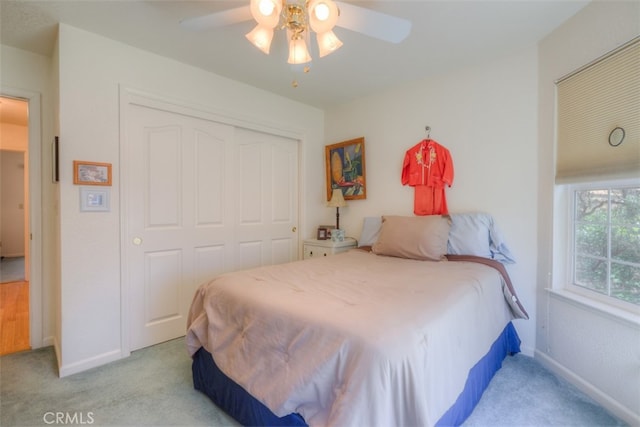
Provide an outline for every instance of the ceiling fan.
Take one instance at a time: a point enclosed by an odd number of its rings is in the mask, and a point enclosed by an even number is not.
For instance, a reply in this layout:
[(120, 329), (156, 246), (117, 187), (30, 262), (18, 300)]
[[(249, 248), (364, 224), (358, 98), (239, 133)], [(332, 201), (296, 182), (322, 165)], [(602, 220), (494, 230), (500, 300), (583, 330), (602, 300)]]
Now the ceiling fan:
[(307, 43), (310, 37), (311, 29), (315, 33), (321, 57), (331, 53), (343, 45), (332, 31), (334, 25), (391, 43), (399, 43), (407, 37), (411, 29), (411, 21), (350, 4), (342, 1), (324, 0), (250, 0), (247, 5), (215, 13), (183, 20), (179, 23), (183, 28), (196, 31), (221, 27), (255, 19), (258, 24), (255, 29), (246, 35), (247, 39), (265, 53), (269, 53), (273, 32), (276, 27), (286, 29), (289, 42), (289, 64), (302, 64), (312, 61), (307, 49)]

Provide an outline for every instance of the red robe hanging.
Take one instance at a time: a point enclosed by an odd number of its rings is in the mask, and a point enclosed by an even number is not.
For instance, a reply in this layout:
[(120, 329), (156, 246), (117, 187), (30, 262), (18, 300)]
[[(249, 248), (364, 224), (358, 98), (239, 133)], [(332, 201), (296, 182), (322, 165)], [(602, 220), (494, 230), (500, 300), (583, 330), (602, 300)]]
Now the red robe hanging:
[(448, 149), (442, 146), (432, 139), (422, 141), (407, 151), (404, 159), (401, 178), (402, 184), (414, 187), (414, 215), (427, 215), (448, 214), (445, 192), (445, 185), (452, 186), (454, 174), (452, 158)]

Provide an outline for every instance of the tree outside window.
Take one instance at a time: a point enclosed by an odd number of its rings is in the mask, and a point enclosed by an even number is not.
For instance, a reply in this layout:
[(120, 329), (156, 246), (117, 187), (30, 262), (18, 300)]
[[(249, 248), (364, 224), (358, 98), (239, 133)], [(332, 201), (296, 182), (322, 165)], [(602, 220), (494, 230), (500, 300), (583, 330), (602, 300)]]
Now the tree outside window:
[(573, 272), (574, 284), (640, 306), (640, 187), (611, 187), (583, 189), (574, 191), (574, 267)]

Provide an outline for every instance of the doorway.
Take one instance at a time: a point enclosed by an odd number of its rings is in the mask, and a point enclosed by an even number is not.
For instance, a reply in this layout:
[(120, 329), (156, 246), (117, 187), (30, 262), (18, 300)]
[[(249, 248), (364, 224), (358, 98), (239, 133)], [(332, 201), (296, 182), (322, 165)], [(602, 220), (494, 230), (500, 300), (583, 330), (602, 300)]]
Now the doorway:
[(29, 275), (30, 255), (29, 222), (29, 127), (28, 100), (6, 97), (0, 97), (0, 181), (0, 355), (30, 349)]

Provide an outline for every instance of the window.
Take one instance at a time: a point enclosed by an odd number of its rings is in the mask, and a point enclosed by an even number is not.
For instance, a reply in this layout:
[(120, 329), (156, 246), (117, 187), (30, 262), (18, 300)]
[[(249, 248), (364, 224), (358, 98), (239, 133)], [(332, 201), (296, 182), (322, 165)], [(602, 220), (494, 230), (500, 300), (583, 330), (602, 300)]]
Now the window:
[(640, 306), (640, 183), (624, 185), (620, 184), (608, 185), (591, 184), (571, 187), (570, 193), (573, 199), (571, 204), (572, 248), (572, 281), (573, 285)]
[(640, 313), (640, 170), (640, 122), (638, 114), (640, 107), (640, 35), (556, 81), (556, 196), (554, 204), (554, 265), (553, 286), (557, 290), (563, 288), (594, 302), (606, 302), (605, 310), (616, 306)]

